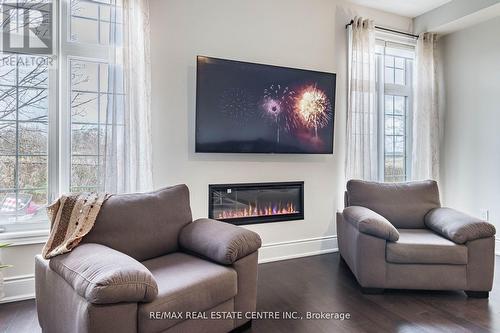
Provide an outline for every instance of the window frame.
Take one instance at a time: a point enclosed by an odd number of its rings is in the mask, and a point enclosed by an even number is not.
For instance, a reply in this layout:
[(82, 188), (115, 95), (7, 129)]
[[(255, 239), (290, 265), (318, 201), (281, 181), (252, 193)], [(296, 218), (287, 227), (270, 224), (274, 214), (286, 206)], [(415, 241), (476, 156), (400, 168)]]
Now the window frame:
[(405, 86), (385, 82), (385, 48), (388, 47), (405, 49), (410, 50), (415, 54), (416, 42), (414, 38), (402, 36), (394, 33), (376, 31), (376, 99), (378, 122), (378, 177), (380, 182), (385, 182), (385, 162), (386, 158), (385, 143), (385, 95), (401, 96), (406, 97), (405, 132), (405, 181), (411, 180), (412, 150), (413, 114), (413, 103), (414, 99), (413, 92), (413, 78), (414, 72), (415, 56), (411, 65), (405, 60)]

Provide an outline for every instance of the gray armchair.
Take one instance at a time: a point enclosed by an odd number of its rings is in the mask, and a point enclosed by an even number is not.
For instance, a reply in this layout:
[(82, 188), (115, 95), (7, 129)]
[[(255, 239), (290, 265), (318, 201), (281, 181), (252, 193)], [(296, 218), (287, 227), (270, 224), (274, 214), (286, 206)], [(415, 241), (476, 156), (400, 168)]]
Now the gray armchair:
[(116, 195), (107, 200), (101, 209), (93, 229), (72, 252), (55, 257), (48, 261), (36, 256), (36, 299), (39, 322), (43, 332), (57, 333), (146, 332), (227, 332), (251, 322), (246, 317), (222, 319), (211, 317), (218, 312), (252, 312), (256, 307), (257, 269), (257, 256), (261, 241), (257, 233), (225, 223), (207, 219), (202, 219), (192, 222), (188, 189), (184, 184), (149, 193)]
[(492, 287), (494, 264), (495, 228), (491, 224), (452, 209), (441, 207), (437, 183), (433, 181), (398, 183), (381, 183), (350, 180), (347, 184), (347, 190), (345, 196), (345, 208), (342, 213), (337, 213), (337, 229), (340, 254), (358, 280), (364, 293), (381, 293), (385, 289), (464, 290), (469, 297), (487, 297)]

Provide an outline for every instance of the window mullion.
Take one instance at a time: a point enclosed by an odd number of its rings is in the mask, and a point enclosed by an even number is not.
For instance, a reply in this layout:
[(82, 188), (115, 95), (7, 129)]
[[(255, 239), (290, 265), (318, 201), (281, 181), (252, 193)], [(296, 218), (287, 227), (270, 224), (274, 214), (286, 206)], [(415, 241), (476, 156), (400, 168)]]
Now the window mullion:
[[(15, 160), (15, 170), (14, 177), (15, 177), (14, 181), (15, 181), (14, 185), (16, 190), (15, 189), (16, 211), (18, 206), (19, 194), (19, 176), (20, 178), (19, 171), (19, 137), (20, 139), (19, 132), (19, 66), (16, 65), (16, 70), (15, 81), (16, 87), (15, 91), (16, 99), (15, 105), (16, 113), (15, 121), (16, 126), (15, 131), (15, 143), (16, 141), (15, 149), (16, 153)], [(20, 59), (16, 54), (16, 62)], [(16, 223), (18, 217), (16, 213)]]
[(69, 127), (70, 122), (69, 107), (70, 99), (67, 92), (70, 83), (68, 59), (66, 49), (67, 41), (70, 36), (70, 25), (68, 19), (71, 7), (70, 0), (61, 0), (60, 18), (59, 20), (61, 29), (60, 30), (59, 57), (60, 61), (59, 66), (59, 96), (60, 94), (59, 102), (58, 123), (59, 135), (58, 139), (59, 157), (58, 163), (59, 171), (58, 175), (59, 189), (59, 193), (69, 192), (70, 162), (69, 158), (71, 141)]
[(49, 85), (47, 86), (48, 92), (48, 149), (47, 153), (48, 169), (48, 177), (47, 181), (48, 199), (49, 203), (56, 199), (60, 192), (60, 186), (58, 177), (59, 171), (59, 156), (60, 152), (58, 143), (59, 137), (59, 115), (58, 113), (60, 105), (59, 100), (59, 93), (58, 89), (60, 81), (59, 78), (59, 68), (60, 64), (59, 49), (60, 13), (60, 9), (58, 5), (52, 7), (53, 13), (53, 17), (56, 18), (53, 22), (54, 26), (52, 38), (53, 38), (53, 49), (56, 55), (52, 57), (52, 62), (48, 72)]
[(59, 98), (58, 89), (58, 69), (59, 59), (55, 58), (53, 65), (53, 68), (49, 69), (49, 77), (48, 96), (49, 100), (48, 125), (48, 153), (47, 151), (48, 159), (48, 201), (50, 202), (56, 199), (60, 191), (59, 186), (58, 174), (59, 164), (59, 149), (58, 144), (59, 132), (58, 123), (59, 119), (58, 110), (58, 96)]
[(412, 89), (413, 83), (413, 61), (407, 61), (406, 66), (408, 77), (407, 86), (408, 84), (411, 92), (407, 98), (406, 109), (407, 107), (406, 118), (406, 147), (407, 151), (406, 166), (406, 176), (408, 180), (412, 178), (412, 158), (413, 150), (412, 152), (413, 142), (413, 106), (414, 98)]
[(378, 108), (378, 176), (380, 181), (384, 181), (385, 149), (384, 126), (385, 120), (385, 114), (384, 110), (385, 102), (385, 94), (384, 90), (385, 84), (384, 74), (385, 62), (385, 55), (379, 56), (378, 66), (379, 80), (377, 89), (378, 103), (377, 102)]

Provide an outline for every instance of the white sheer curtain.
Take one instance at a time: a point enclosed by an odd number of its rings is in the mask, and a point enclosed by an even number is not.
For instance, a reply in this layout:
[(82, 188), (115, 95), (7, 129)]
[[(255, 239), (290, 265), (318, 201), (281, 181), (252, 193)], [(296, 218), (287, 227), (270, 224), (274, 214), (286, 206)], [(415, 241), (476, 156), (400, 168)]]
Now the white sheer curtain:
[(136, 192), (152, 190), (152, 175), (150, 105), (151, 94), (150, 75), (150, 40), (149, 4), (148, 0), (123, 0), (123, 25), (115, 25), (111, 30), (112, 39), (117, 43), (114, 54), (114, 66), (109, 66), (108, 83), (114, 93), (108, 98), (107, 113), (107, 124), (105, 139), (105, 172), (103, 182), (105, 191), (113, 193)]
[(377, 134), (378, 120), (376, 100), (375, 33), (373, 21), (356, 17), (348, 30), (349, 40), (348, 97), (346, 152), (346, 179), (378, 180), (378, 139)]
[(439, 175), (439, 130), (440, 126), (439, 113), (439, 81), (437, 69), (437, 35), (433, 33), (424, 33), (418, 37), (416, 52), (416, 73), (414, 83), (413, 131), (412, 150), (412, 163), (411, 176), (413, 180), (432, 179), (438, 180)]

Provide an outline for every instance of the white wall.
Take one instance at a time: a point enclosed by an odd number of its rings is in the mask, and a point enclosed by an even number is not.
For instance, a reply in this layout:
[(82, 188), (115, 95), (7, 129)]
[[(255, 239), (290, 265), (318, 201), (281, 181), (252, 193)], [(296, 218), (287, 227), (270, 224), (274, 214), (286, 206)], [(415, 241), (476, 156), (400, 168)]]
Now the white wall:
[(40, 253), (43, 245), (39, 241), (34, 243), (21, 240), (17, 244), (8, 248), (1, 249), (1, 262), (7, 264), (12, 264), (14, 267), (2, 270), (5, 277), (4, 285), (5, 297), (0, 300), (0, 303), (25, 299), (34, 297), (34, 259), (35, 255)]
[[(227, 183), (305, 180), (305, 220), (248, 226), (260, 234), (265, 245), (261, 252), (261, 262), (308, 253), (320, 253), (336, 249), (335, 213), (341, 206), (343, 195), (346, 98), (346, 24), (356, 15), (371, 17), (378, 24), (403, 30), (411, 30), (411, 19), (333, 0), (261, 0), (245, 1), (223, 0), (152, 0), (151, 5), (152, 52), (153, 140), (154, 182), (156, 187), (185, 182), (191, 190), (191, 204), (194, 217), (206, 217), (208, 204), (208, 183)], [(227, 154), (194, 154), (195, 89), (195, 55), (203, 55), (261, 63), (324, 71), (337, 73), (337, 90), (334, 155), (249, 155)]]
[[(479, 217), (481, 209), (489, 209), (490, 219), (500, 231), (500, 105), (499, 101), (500, 91), (500, 17), (470, 28), (447, 35), (441, 40), (446, 88), (446, 112), (444, 122), (444, 132), (441, 161), (442, 190), (445, 204), (465, 211)], [(497, 241), (497, 252), (500, 247)]]

